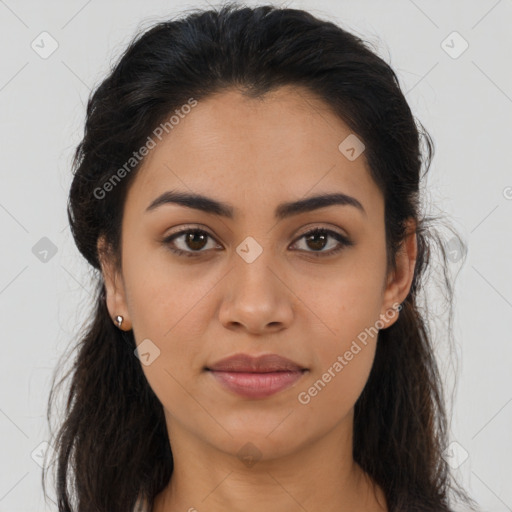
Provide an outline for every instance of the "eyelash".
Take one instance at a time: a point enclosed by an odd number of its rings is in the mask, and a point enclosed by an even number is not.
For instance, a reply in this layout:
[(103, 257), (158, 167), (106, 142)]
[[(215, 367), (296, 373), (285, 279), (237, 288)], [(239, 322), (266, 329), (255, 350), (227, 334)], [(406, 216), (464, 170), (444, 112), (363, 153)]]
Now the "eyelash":
[[(294, 243), (294, 244), (303, 238), (313, 235), (327, 235), (333, 238), (339, 242), (339, 246), (326, 252), (310, 251), (304, 251), (316, 258), (331, 256), (339, 252), (346, 247), (354, 246), (354, 244), (351, 240), (337, 232), (324, 228), (315, 228), (298, 237)], [(189, 228), (173, 234), (163, 240), (163, 243), (174, 253), (180, 256), (191, 257), (199, 257), (204, 251), (184, 251), (172, 245), (173, 240), (183, 235), (192, 233), (196, 235), (204, 234), (210, 238), (215, 239), (207, 232), (197, 228)]]

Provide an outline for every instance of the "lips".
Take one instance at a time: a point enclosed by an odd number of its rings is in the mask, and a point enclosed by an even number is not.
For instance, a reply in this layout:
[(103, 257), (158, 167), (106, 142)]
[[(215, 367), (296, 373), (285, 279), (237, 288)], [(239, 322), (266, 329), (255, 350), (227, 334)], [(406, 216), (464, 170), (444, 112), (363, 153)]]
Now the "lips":
[(306, 369), (291, 360), (276, 354), (271, 354), (255, 357), (245, 354), (236, 354), (236, 355), (223, 359), (206, 368), (212, 371), (236, 372), (259, 373), (283, 372), (290, 371), (301, 371)]
[(240, 396), (253, 399), (260, 398), (265, 398), (294, 385), (303, 375), (308, 370), (291, 360), (275, 354), (264, 355), (259, 357), (253, 357), (246, 354), (236, 354), (236, 355), (223, 359), (205, 368), (223, 388)]

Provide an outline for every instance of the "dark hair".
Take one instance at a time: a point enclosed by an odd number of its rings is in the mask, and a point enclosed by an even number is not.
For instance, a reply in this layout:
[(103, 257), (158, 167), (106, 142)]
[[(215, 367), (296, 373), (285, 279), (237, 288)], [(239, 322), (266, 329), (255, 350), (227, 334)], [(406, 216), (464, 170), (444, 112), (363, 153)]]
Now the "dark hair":
[[(74, 177), (69, 194), (68, 217), (76, 246), (93, 268), (96, 289), (93, 317), (84, 327), (73, 366), (58, 384), (72, 374), (64, 418), (55, 438), (56, 484), (59, 511), (128, 512), (144, 500), (151, 506), (155, 497), (168, 484), (174, 466), (162, 405), (147, 382), (135, 353), (133, 331), (120, 331), (114, 324), (107, 309), (97, 242), (104, 235), (112, 255), (120, 263), (120, 237), (123, 206), (128, 187), (140, 166), (140, 162), (114, 183), (112, 178), (154, 132), (179, 106), (234, 88), (254, 99), (285, 85), (301, 87), (325, 102), (364, 143), (370, 174), (384, 195), (388, 269), (394, 268), (395, 254), (406, 234), (406, 220), (417, 220), (418, 255), (412, 285), (396, 323), (380, 332), (374, 363), (367, 383), (355, 405), (353, 459), (383, 488), (390, 511), (451, 512), (451, 493), (468, 504), (475, 504), (455, 481), (443, 456), (448, 440), (444, 395), (426, 312), (417, 304), (435, 242), (439, 242), (444, 284), (450, 298), (454, 292), (447, 270), (447, 257), (442, 241), (431, 226), (436, 218), (422, 215), (419, 188), (423, 163), (428, 171), (433, 153), (433, 141), (420, 123), (415, 121), (393, 70), (364, 41), (333, 23), (318, 19), (306, 11), (266, 5), (252, 8), (226, 3), (218, 9), (192, 11), (182, 18), (158, 23), (134, 38), (109, 75), (89, 97), (84, 135), (73, 156)], [(54, 378), (48, 402), (49, 421), (56, 387)], [(109, 181), (108, 194), (98, 194)]]

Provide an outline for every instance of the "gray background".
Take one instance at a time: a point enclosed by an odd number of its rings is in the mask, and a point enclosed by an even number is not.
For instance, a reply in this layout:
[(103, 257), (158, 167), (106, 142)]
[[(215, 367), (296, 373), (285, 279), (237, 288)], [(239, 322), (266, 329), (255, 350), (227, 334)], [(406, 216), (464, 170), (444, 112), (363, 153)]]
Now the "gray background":
[[(380, 55), (396, 70), (415, 116), (423, 122), (435, 141), (436, 151), (428, 179), (428, 202), (434, 213), (445, 212), (468, 244), (467, 258), (458, 275), (456, 291), (454, 332), (457, 358), (455, 365), (449, 363), (444, 335), (442, 302), (435, 302), (440, 321), (435, 331), (442, 371), (449, 391), (457, 374), (450, 435), (454, 443), (446, 454), (456, 474), (485, 511), (512, 511), (512, 428), (511, 344), (512, 310), (512, 222), (511, 123), (512, 115), (512, 0), (437, 1), (399, 0), (391, 2), (344, 0), (307, 0), (275, 4), (303, 8), (335, 22), (373, 44)], [(185, 8), (207, 6), (206, 2), (72, 0), (65, 2), (0, 0), (0, 26), (2, 57), (0, 72), (1, 148), (0, 221), (2, 236), (0, 259), (0, 305), (2, 336), (0, 419), (0, 511), (37, 511), (57, 509), (42, 501), (40, 460), (48, 439), (46, 408), (50, 380), (59, 357), (74, 339), (89, 306), (91, 273), (73, 244), (65, 212), (72, 153), (82, 134), (85, 106), (90, 89), (96, 86), (136, 31)], [(458, 246), (449, 246), (454, 270), (461, 261)], [(53, 44), (59, 44), (53, 54), (45, 55)]]

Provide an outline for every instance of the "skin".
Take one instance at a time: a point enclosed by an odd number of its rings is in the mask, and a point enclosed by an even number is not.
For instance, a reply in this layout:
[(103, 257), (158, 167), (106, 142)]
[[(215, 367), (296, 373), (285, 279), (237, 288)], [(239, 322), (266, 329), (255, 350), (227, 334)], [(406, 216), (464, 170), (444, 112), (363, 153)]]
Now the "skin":
[[(152, 149), (129, 188), (122, 218), (122, 268), (116, 268), (101, 237), (98, 242), (110, 316), (123, 315), (123, 330), (133, 329), (137, 345), (148, 337), (161, 354), (142, 370), (164, 408), (175, 467), (169, 485), (157, 496), (154, 512), (247, 510), (247, 502), (252, 512), (297, 510), (351, 512), (386, 512), (384, 494), (352, 459), (353, 406), (363, 389), (372, 366), (378, 336), (368, 337), (368, 342), (307, 405), (299, 402), (298, 394), (309, 389), (349, 348), (358, 335), (381, 319), (386, 329), (399, 317), (391, 308), (406, 299), (412, 280), (417, 251), (414, 223), (397, 256), (396, 271), (386, 274), (384, 203), (382, 194), (370, 177), (364, 154), (350, 162), (337, 147), (352, 131), (324, 103), (303, 89), (284, 87), (258, 100), (246, 98), (234, 89), (203, 99)], [(223, 388), (203, 367), (241, 351), (256, 356), (273, 352), (291, 359), (309, 370), (290, 388), (263, 399), (243, 398)], [(238, 211), (232, 220), (170, 203), (146, 213), (145, 209), (157, 196), (169, 190), (199, 193), (233, 205)], [(349, 205), (334, 205), (275, 222), (274, 209), (282, 202), (298, 200), (322, 192), (342, 192), (360, 200), (366, 214)], [(314, 227), (323, 227), (348, 236), (354, 244), (331, 256), (314, 258), (315, 251), (327, 253), (339, 243), (329, 237), (324, 248), (301, 237)], [(188, 227), (205, 229), (211, 236), (202, 244), (187, 244), (184, 235), (173, 241), (181, 250), (203, 251), (196, 259), (175, 255), (163, 241), (166, 236)], [(235, 250), (250, 235), (264, 251), (249, 264)], [(255, 446), (256, 461), (252, 466), (236, 455), (247, 442)]]

